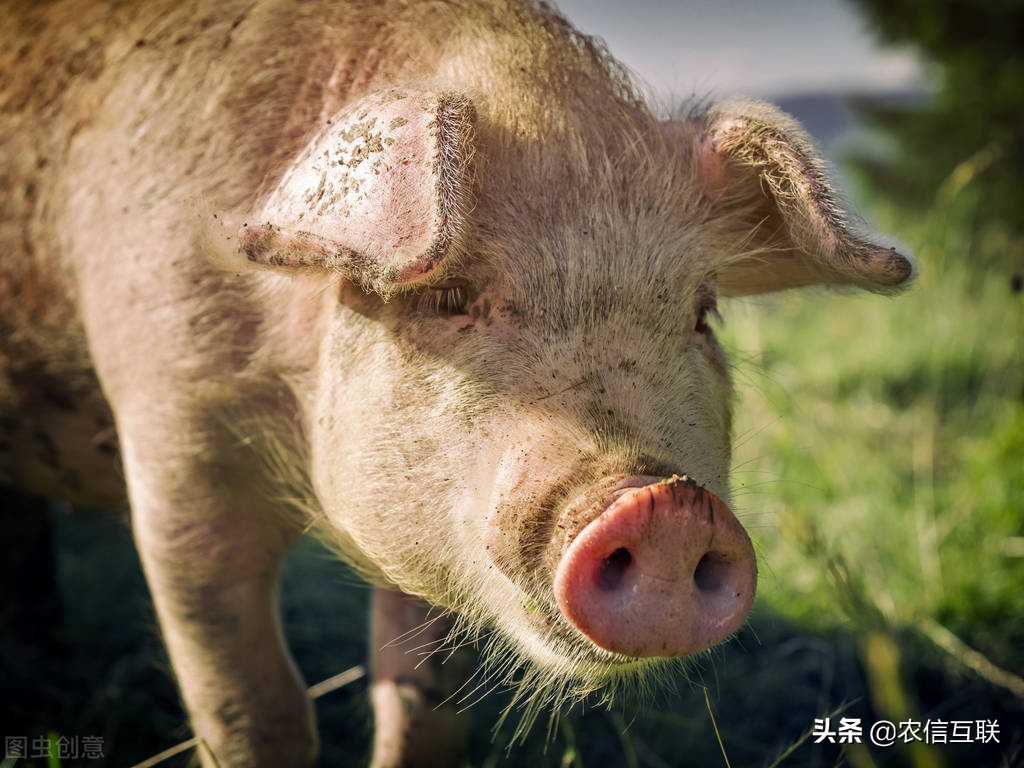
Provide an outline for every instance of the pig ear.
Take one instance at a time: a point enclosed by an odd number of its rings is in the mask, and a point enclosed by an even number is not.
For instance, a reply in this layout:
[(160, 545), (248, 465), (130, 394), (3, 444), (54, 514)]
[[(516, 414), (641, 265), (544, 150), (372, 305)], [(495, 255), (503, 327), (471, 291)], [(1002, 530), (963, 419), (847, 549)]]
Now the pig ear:
[(836, 199), (820, 157), (797, 122), (766, 103), (737, 100), (714, 105), (707, 113), (697, 149), (696, 169), (707, 194), (718, 206), (736, 210), (750, 234), (746, 244), (749, 254), (726, 263), (717, 270), (719, 292), (724, 295), (744, 295), (814, 284), (853, 285), (877, 292), (893, 292), (908, 281), (914, 272), (911, 261), (893, 249), (870, 243), (851, 229)]
[(269, 198), (257, 222), (248, 222), (240, 232), (240, 251), (250, 262), (282, 268), (333, 271), (385, 296), (424, 279), (458, 248), (471, 204), (471, 171), (475, 110), (468, 98), (453, 92), (391, 89), (370, 95), (336, 115), (300, 154)]

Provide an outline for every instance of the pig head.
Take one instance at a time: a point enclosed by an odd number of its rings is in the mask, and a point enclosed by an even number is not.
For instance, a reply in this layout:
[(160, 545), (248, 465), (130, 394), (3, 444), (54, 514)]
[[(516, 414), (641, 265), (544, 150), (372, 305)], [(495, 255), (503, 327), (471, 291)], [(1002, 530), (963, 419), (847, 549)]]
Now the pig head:
[(343, 278), (340, 299), (328, 308), (310, 428), (312, 480), (327, 526), (337, 531), (354, 560), (384, 582), (464, 615), (464, 627), (499, 627), (495, 665), (509, 667), (509, 652), (537, 664), (560, 692), (571, 678), (583, 692), (637, 665), (637, 658), (691, 655), (721, 641), (741, 625), (753, 601), (757, 573), (751, 541), (729, 507), (730, 386), (726, 358), (710, 326), (718, 298), (814, 284), (854, 285), (878, 291), (894, 290), (911, 275), (909, 261), (856, 236), (844, 222), (816, 153), (794, 122), (762, 102), (729, 102), (681, 120), (662, 123), (620, 104), (598, 115), (568, 116), (540, 143), (477, 111), (470, 94), (394, 88), (371, 94), (335, 117), (303, 151), (258, 214), (240, 229), (238, 254), (252, 264)]

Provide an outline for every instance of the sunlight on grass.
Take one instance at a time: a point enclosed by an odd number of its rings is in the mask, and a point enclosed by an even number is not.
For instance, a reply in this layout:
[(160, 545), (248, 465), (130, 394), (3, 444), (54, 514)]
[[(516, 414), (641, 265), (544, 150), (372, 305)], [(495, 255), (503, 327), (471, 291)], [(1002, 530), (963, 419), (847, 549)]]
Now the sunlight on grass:
[[(721, 335), (736, 359), (738, 414), (734, 482), (736, 505), (755, 542), (762, 569), (759, 600), (771, 610), (816, 629), (842, 625), (856, 638), (876, 708), (895, 717), (915, 714), (913, 697), (900, 688), (902, 678), (913, 673), (918, 650), (937, 651), (956, 675), (968, 671), (1022, 698), (1024, 682), (1011, 672), (1024, 664), (1022, 513), (1024, 509), (1024, 301), (1006, 266), (1022, 246), (995, 228), (975, 232), (971, 225), (976, 199), (970, 183), (960, 178), (942, 189), (930, 214), (910, 221), (895, 209), (877, 210), (877, 219), (911, 246), (921, 272), (910, 292), (892, 299), (821, 291), (731, 302), (724, 310), (728, 323)], [(909, 755), (909, 765), (938, 765), (933, 754)]]

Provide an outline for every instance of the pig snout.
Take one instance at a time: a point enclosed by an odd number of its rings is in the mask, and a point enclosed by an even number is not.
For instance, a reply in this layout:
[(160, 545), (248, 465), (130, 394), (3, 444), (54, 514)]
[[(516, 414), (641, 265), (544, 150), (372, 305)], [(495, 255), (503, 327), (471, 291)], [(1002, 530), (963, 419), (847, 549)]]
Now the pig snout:
[(739, 628), (752, 605), (756, 584), (756, 563), (750, 539), (727, 505), (716, 496), (683, 476), (661, 480), (651, 477), (632, 478), (616, 500), (584, 528), (569, 545), (556, 568), (554, 590), (557, 603), (565, 618), (593, 643), (606, 650), (634, 657), (671, 657), (699, 652), (717, 643)]

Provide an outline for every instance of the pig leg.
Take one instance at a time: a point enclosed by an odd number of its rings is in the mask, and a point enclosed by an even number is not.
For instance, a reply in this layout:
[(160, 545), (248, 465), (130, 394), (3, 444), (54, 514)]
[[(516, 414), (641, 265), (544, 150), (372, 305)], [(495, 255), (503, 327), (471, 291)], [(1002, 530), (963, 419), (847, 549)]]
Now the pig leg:
[(446, 636), (452, 625), (448, 617), (438, 618), (437, 611), (421, 601), (398, 592), (378, 588), (374, 590), (371, 621), (371, 655), (372, 672), (371, 695), (375, 719), (375, 731), (372, 766), (378, 768), (397, 766), (461, 765), (465, 745), (466, 731), (464, 719), (458, 712), (458, 701), (452, 695), (464, 682), (472, 660), (470, 649), (461, 649), (452, 655), (445, 651), (426, 657), (425, 652)]
[[(195, 732), (200, 741), (199, 752), (204, 767), (311, 765), (316, 757), (316, 734), (311, 704), (284, 644), (277, 610), (276, 589), (279, 566), (298, 531), (283, 523), (263, 494), (232, 478), (247, 477), (230, 457), (238, 452), (237, 440), (223, 439), (215, 450), (190, 444), (185, 450), (166, 429), (120, 423), (133, 516), (134, 533), (166, 643)], [(176, 420), (178, 431), (195, 439), (201, 430), (183, 430), (183, 422)]]

